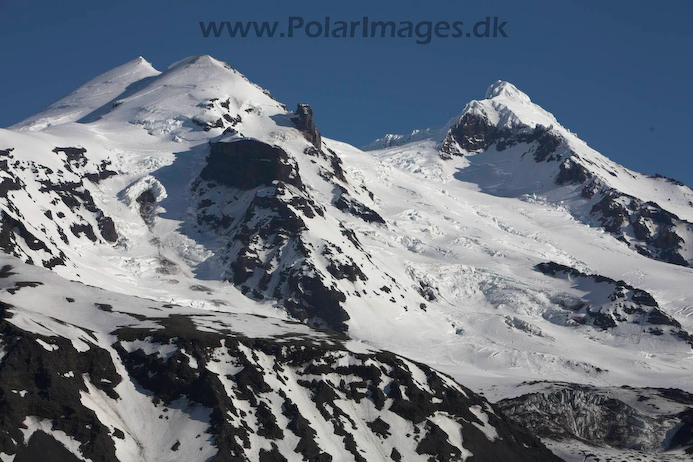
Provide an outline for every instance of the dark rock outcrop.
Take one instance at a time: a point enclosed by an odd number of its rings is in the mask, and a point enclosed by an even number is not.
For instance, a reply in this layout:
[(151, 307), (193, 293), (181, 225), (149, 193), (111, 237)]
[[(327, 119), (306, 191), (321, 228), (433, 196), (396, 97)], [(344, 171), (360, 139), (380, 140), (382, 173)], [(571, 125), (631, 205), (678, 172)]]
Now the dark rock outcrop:
[(559, 149), (564, 145), (565, 141), (561, 135), (551, 127), (539, 125), (531, 129), (527, 127), (520, 127), (516, 130), (498, 127), (490, 122), (483, 116), (471, 113), (465, 113), (457, 123), (450, 128), (440, 147), (440, 154), (443, 159), (449, 159), (453, 156), (460, 156), (466, 152), (475, 153), (484, 151), (494, 146), (499, 152), (521, 143), (532, 145), (527, 152), (532, 152), (535, 162), (548, 162), (560, 160), (573, 153), (566, 149), (564, 153)]
[(536, 265), (535, 269), (548, 276), (569, 279), (573, 285), (586, 293), (585, 297), (568, 302), (564, 299), (555, 300), (565, 311), (562, 317), (551, 315), (552, 320), (570, 325), (589, 325), (602, 330), (609, 330), (623, 324), (635, 324), (641, 327), (643, 333), (658, 336), (666, 334), (675, 339), (687, 341), (693, 347), (690, 334), (684, 330), (678, 321), (660, 309), (658, 304), (652, 295), (645, 291), (634, 287), (623, 281), (619, 281), (600, 275), (588, 275), (574, 268), (553, 262), (547, 262)]
[(313, 112), (308, 104), (299, 103), (295, 112), (295, 116), (291, 118), (297, 129), (303, 133), (305, 137), (313, 146), (319, 150), (322, 146), (320, 133), (315, 126)]
[(600, 226), (643, 255), (655, 259), (682, 266), (690, 266), (690, 262), (682, 255), (684, 240), (680, 233), (687, 231), (689, 236), (693, 229), (693, 224), (689, 223), (664, 209), (654, 202), (644, 202), (634, 197), (622, 193), (612, 188), (600, 186), (600, 182), (594, 181), (586, 184), (583, 190), (583, 197), (591, 198), (596, 195), (599, 199), (591, 208), (591, 214)]
[[(620, 389), (601, 389), (584, 385), (561, 383), (555, 384), (547, 383), (543, 390), (500, 401), (497, 405), (508, 418), (539, 437), (556, 441), (567, 441), (574, 440), (590, 446), (639, 451), (640, 455), (654, 455), (670, 449), (688, 448), (689, 454), (693, 447), (691, 436), (691, 417), (693, 413), (691, 395), (679, 390), (645, 388), (641, 389), (624, 386)], [(637, 398), (637, 402), (648, 402), (647, 410), (637, 408), (614, 396)], [(662, 408), (685, 409), (672, 414), (657, 410), (665, 403), (669, 403)]]
[(261, 186), (271, 185), (278, 181), (293, 185), (299, 188), (303, 188), (297, 166), (283, 149), (277, 146), (273, 146), (254, 139), (241, 139), (228, 142), (217, 142), (211, 143), (211, 150), (207, 163), (200, 176), (203, 180), (214, 181), (232, 187), (243, 189), (250, 189)]
[[(42, 337), (17, 327), (10, 322), (12, 306), (0, 301), (0, 337), (5, 353), (0, 362), (0, 447), (5, 454), (17, 452), (21, 460), (31, 460), (40, 445), (45, 450), (57, 444), (49, 435), (36, 434), (23, 450), (18, 443), (24, 440), (21, 430), (26, 417), (31, 417), (51, 421), (54, 430), (63, 431), (79, 442), (82, 453), (93, 460), (117, 462), (115, 447), (108, 430), (99, 420), (94, 412), (82, 404), (80, 392), (86, 390), (82, 374), (87, 374), (94, 385), (113, 399), (119, 398), (113, 389), (122, 379), (116, 372), (110, 354), (92, 343), (84, 353), (76, 350), (70, 340), (62, 337)], [(39, 340), (51, 348), (40, 345)], [(66, 456), (65, 461), (74, 460)]]
[(385, 224), (385, 221), (379, 214), (351, 196), (346, 189), (337, 185), (336, 190), (335, 198), (333, 202), (336, 208), (340, 210), (360, 218), (369, 223), (374, 223)]

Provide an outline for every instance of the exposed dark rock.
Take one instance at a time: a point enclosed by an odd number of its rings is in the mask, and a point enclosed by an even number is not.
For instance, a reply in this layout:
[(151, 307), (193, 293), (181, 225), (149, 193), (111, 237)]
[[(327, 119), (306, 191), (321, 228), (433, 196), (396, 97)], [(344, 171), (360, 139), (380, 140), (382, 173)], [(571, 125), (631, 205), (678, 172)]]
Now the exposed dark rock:
[(9, 191), (14, 191), (21, 190), (22, 186), (19, 179), (15, 177), (11, 178), (3, 178), (0, 182), (0, 197), (6, 198)]
[[(559, 165), (559, 172), (555, 181), (557, 185), (576, 184), (580, 184), (586, 182), (590, 176), (588, 170), (578, 163), (570, 159), (567, 159)], [(591, 193), (585, 190), (583, 195), (589, 195), (590, 198), (592, 193)]]
[[(342, 401), (370, 399), (385, 414), (363, 426), (382, 439), (391, 438), (390, 425), (384, 420), (387, 414), (381, 388), (386, 383), (392, 404), (388, 411), (396, 413), (412, 424), (423, 423), (424, 432), (418, 448), (419, 453), (431, 455), (432, 460), (452, 461), (461, 451), (448, 443), (444, 432), (431, 421), (436, 412), (443, 412), (460, 423), (465, 447), (477, 454), (486, 454), (492, 461), (512, 456), (519, 461), (559, 461), (532, 437), (510, 425), (482, 398), (464, 388), (459, 388), (425, 365), (417, 364), (427, 379), (427, 388), (423, 389), (413, 381), (411, 367), (394, 354), (384, 352), (367, 355), (347, 353), (354, 358), (344, 365), (338, 365), (334, 354), (343, 351), (339, 342), (320, 342), (284, 339), (249, 339), (226, 332), (200, 331), (189, 317), (173, 316), (156, 320), (163, 329), (123, 327), (116, 332), (119, 341), (115, 346), (128, 371), (139, 384), (165, 403), (185, 397), (212, 410), (210, 432), (219, 451), (214, 460), (229, 460), (227, 454), (244, 454), (249, 436), (247, 427), (233, 424), (225, 415), (247, 417), (227, 394), (220, 380), (205, 368), (206, 363), (213, 360), (212, 351), (222, 347), (242, 370), (226, 379), (233, 382), (237, 400), (246, 401), (252, 408), (259, 429), (257, 435), (272, 440), (282, 439), (288, 431), (300, 438), (294, 451), (306, 460), (330, 462), (333, 457), (322, 451), (316, 441), (316, 432), (297, 406), (279, 390), (269, 387), (266, 376), (292, 368), (298, 379), (297, 383), (312, 400), (316, 409), (342, 439), (343, 450), (350, 452), (358, 461), (363, 459), (352, 433), (358, 427), (342, 409)], [(137, 351), (129, 352), (120, 344), (134, 340), (147, 341), (176, 346), (195, 356), (198, 365), (193, 369), (180, 350), (167, 359)], [(499, 434), (499, 440), (492, 441), (472, 423), (483, 425), (470, 410), (469, 406), (479, 406), (489, 416), (489, 422)], [(285, 430), (279, 429), (276, 417), (265, 399), (272, 393), (284, 396), (282, 414), (290, 421)], [(279, 455), (274, 450), (264, 452), (266, 460), (275, 460)], [(270, 369), (260, 363), (256, 356), (262, 354), (270, 363)], [(318, 375), (318, 379), (304, 380), (299, 377)], [(393, 450), (392, 456), (396, 461), (401, 455)], [(347, 388), (346, 381), (353, 385)]]
[(31, 436), (25, 447), (21, 446), (16, 453), (14, 460), (16, 462), (34, 462), (38, 461), (47, 462), (79, 462), (80, 459), (67, 450), (64, 446), (50, 435), (40, 430), (36, 430)]
[(23, 222), (12, 217), (4, 211), (0, 211), (0, 249), (9, 254), (22, 259), (28, 263), (34, 264), (34, 261), (21, 249), (20, 240), (31, 250), (38, 251), (44, 251), (47, 255), (49, 259), (40, 262), (44, 267), (49, 268), (59, 265), (64, 265), (66, 260), (65, 254), (61, 251), (53, 251), (49, 249), (45, 242), (39, 239), (28, 230)]
[[(693, 262), (686, 260), (682, 251), (682, 246), (693, 228), (692, 224), (678, 218), (655, 203), (644, 203), (607, 185), (601, 178), (590, 170), (591, 161), (581, 158), (569, 147), (560, 133), (552, 128), (539, 125), (533, 128), (526, 126), (518, 126), (512, 129), (498, 127), (484, 116), (476, 113), (465, 113), (459, 121), (450, 128), (440, 147), (440, 155), (444, 160), (470, 152), (475, 153), (487, 151), (486, 155), (493, 156), (493, 149), (500, 151), (521, 143), (527, 144), (525, 154), (531, 154), (535, 162), (557, 162), (557, 171), (554, 181), (557, 186), (583, 185), (581, 197), (592, 202), (591, 216), (597, 224), (643, 256), (683, 266), (690, 266)], [(652, 178), (682, 187), (683, 183), (655, 174)], [(614, 171), (606, 170), (609, 175), (618, 176)]]
[(321, 149), (321, 134), (317, 129), (314, 122), (314, 118), (312, 110), (308, 104), (303, 104), (299, 103), (295, 112), (295, 116), (291, 118), (297, 129), (303, 133), (306, 139), (318, 149)]
[(113, 243), (118, 240), (118, 236), (117, 232), (115, 228), (115, 224), (112, 218), (100, 215), (98, 222), (99, 230), (103, 238), (108, 242)]
[(503, 128), (499, 128), (480, 115), (467, 112), (456, 124), (451, 127), (441, 145), (440, 154), (443, 159), (449, 159), (453, 156), (463, 155), (461, 149), (465, 152), (480, 152), (486, 150), (495, 145), (497, 150), (502, 151), (519, 143), (534, 144), (533, 157), (536, 162), (548, 162), (561, 160), (569, 151), (564, 154), (557, 153), (559, 148), (564, 145), (564, 138), (550, 127), (538, 125), (533, 129), (526, 127), (526, 130), (518, 131)]
[(65, 166), (68, 171), (73, 172), (73, 169), (78, 169), (87, 165), (88, 160), (84, 154), (86, 153), (86, 148), (68, 147), (55, 147), (52, 152), (58, 154), (63, 153), (67, 159), (63, 162)]
[[(80, 449), (85, 456), (95, 461), (116, 461), (114, 445), (108, 434), (108, 430), (98, 419), (93, 411), (82, 405), (80, 391), (87, 391), (81, 374), (88, 374), (92, 384), (114, 399), (118, 397), (113, 389), (122, 379), (116, 372), (109, 353), (93, 344), (84, 352), (77, 351), (68, 339), (61, 337), (42, 338), (44, 342), (55, 345), (54, 349), (48, 350), (38, 343), (39, 336), (18, 328), (5, 320), (11, 316), (11, 306), (4, 304), (0, 309), (0, 336), (6, 353), (0, 364), (0, 445), (5, 453), (14, 454), (26, 461), (33, 460), (39, 450), (44, 456), (49, 448), (55, 449), (54, 460), (71, 462), (77, 459), (69, 457), (69, 452), (47, 435), (38, 432), (26, 443), (20, 430), (27, 416), (53, 421), (53, 429), (65, 432), (80, 443)], [(27, 392), (21, 396), (11, 390), (23, 390)]]
[(359, 266), (355, 263), (351, 257), (344, 255), (340, 258), (347, 261), (345, 262), (333, 257), (337, 254), (341, 254), (341, 249), (337, 248), (332, 249), (331, 247), (326, 246), (323, 254), (330, 262), (327, 269), (333, 277), (339, 280), (344, 279), (354, 282), (358, 280), (365, 281), (368, 279)]
[(374, 420), (367, 423), (367, 424), (373, 433), (384, 439), (388, 438), (390, 435), (389, 428), (390, 430), (390, 425), (388, 424), (379, 417)]
[(12, 272), (12, 266), (10, 265), (3, 265), (0, 269), (0, 279), (6, 278), (14, 275), (17, 273)]
[[(269, 297), (278, 299), (293, 317), (319, 327), (330, 327), (342, 331), (346, 329), (345, 321), (349, 319), (341, 305), (346, 299), (345, 295), (333, 286), (328, 275), (321, 274), (310, 260), (311, 252), (302, 235), (307, 229), (306, 220), (324, 216), (324, 211), (302, 191), (289, 188), (280, 180), (276, 185), (258, 190), (235, 218), (221, 218), (217, 215), (208, 215), (205, 207), (198, 212), (198, 223), (214, 228), (228, 236), (234, 243), (226, 261), (233, 274), (229, 277), (247, 296), (259, 299)], [(340, 263), (337, 259), (329, 270), (334, 277), (341, 276), (348, 279), (365, 278), (363, 272), (356, 265)], [(268, 175), (267, 182), (275, 175), (271, 168), (264, 172)], [(224, 178), (215, 177), (219, 184), (228, 184)], [(235, 187), (239, 187), (239, 181), (231, 181)], [(192, 188), (199, 190), (200, 184)]]
[[(287, 285), (293, 295), (284, 301), (284, 305), (289, 313), (297, 319), (309, 321), (315, 325), (320, 326), (320, 321), (325, 322), (327, 326), (344, 333), (347, 329), (345, 322), (351, 318), (340, 304), (346, 301), (345, 294), (335, 288), (327, 287), (319, 273), (313, 276), (307, 274), (318, 270), (307, 265), (306, 269), (302, 269), (290, 274), (287, 280)], [(317, 322), (311, 320), (317, 317)]]
[(550, 162), (559, 160), (563, 157), (557, 151), (565, 141), (561, 135), (554, 131), (539, 124), (531, 135), (518, 135), (518, 142), (536, 143), (537, 145), (533, 155), (535, 162)]
[(488, 148), (492, 144), (502, 137), (497, 134), (498, 130), (496, 126), (488, 122), (485, 118), (471, 114), (465, 114), (458, 123), (451, 128), (442, 144), (441, 151), (441, 157), (450, 159), (452, 156), (461, 154), (457, 148), (457, 146), (469, 152), (478, 152)]
[(451, 445), (448, 441), (449, 435), (442, 430), (438, 426), (431, 422), (426, 422), (426, 435), (417, 446), (416, 451), (420, 454), (429, 454), (433, 456), (431, 459), (438, 461), (451, 461), (460, 460), (461, 456), (461, 451), (456, 447)]
[(88, 173), (83, 176), (89, 180), (93, 183), (97, 184), (101, 181), (110, 177), (117, 175), (117, 171), (109, 170), (108, 167), (112, 163), (105, 159), (99, 166), (96, 172)]
[(70, 230), (75, 237), (80, 237), (83, 233), (90, 241), (95, 242), (98, 240), (91, 224), (85, 223), (81, 223), (79, 224), (74, 224), (70, 226)]
[[(667, 332), (676, 338), (685, 339), (691, 335), (681, 329), (681, 324), (675, 319), (660, 309), (654, 297), (646, 291), (636, 288), (623, 281), (619, 281), (600, 275), (588, 275), (574, 268), (553, 262), (546, 262), (535, 266), (536, 270), (550, 276), (559, 278), (568, 277), (575, 286), (588, 293), (587, 299), (576, 301), (571, 305), (562, 307), (566, 309), (568, 318), (580, 324), (588, 324), (603, 330), (607, 330), (615, 327), (622, 323), (628, 323), (637, 324), (643, 327), (643, 332), (659, 336), (665, 333), (660, 327), (653, 328), (649, 326), (668, 326)], [(592, 290), (596, 293), (609, 295), (598, 300), (590, 299), (589, 294)], [(594, 283), (602, 287), (594, 290)], [(688, 342), (693, 348), (693, 342)]]
[(669, 448), (674, 449), (681, 448), (685, 448), (685, 453), (693, 455), (693, 409), (690, 409), (680, 414), (681, 423), (672, 436), (669, 442)]
[[(664, 449), (689, 448), (693, 446), (693, 433), (691, 425), (692, 408), (672, 416), (663, 412), (641, 412), (622, 401), (608, 396), (609, 389), (602, 391), (593, 387), (574, 384), (560, 383), (547, 385), (545, 390), (520, 396), (516, 398), (502, 400), (497, 405), (503, 413), (516, 423), (540, 437), (558, 441), (576, 440), (588, 445), (640, 451), (642, 455), (649, 454), (653, 455)], [(625, 386), (623, 388), (648, 395), (640, 395), (638, 401), (669, 400), (679, 404), (689, 404), (685, 400), (681, 401), (675, 396), (667, 396), (666, 389), (635, 389)], [(667, 432), (671, 432), (672, 436), (666, 437)], [(680, 424), (672, 423), (672, 419)]]
[(651, 202), (643, 202), (637, 199), (610, 188), (600, 188), (596, 186), (591, 186), (591, 190), (600, 192), (601, 198), (591, 209), (591, 213), (602, 227), (607, 231), (616, 235), (629, 235), (636, 245), (635, 249), (645, 256), (681, 266), (691, 265), (681, 254), (681, 249), (684, 242), (683, 238), (677, 234), (677, 227), (684, 229), (693, 229), (692, 225), (680, 219), (675, 215), (661, 208), (658, 204)]
[(264, 185), (271, 185), (276, 181), (287, 183), (302, 189), (303, 187), (296, 164), (290, 160), (288, 155), (283, 149), (252, 139), (242, 139), (232, 142), (217, 142), (211, 143), (211, 150), (207, 164), (200, 174), (202, 179), (242, 189), (250, 189)]
[(148, 189), (143, 192), (136, 198), (136, 201), (139, 205), (139, 213), (141, 217), (145, 223), (151, 226), (154, 220), (154, 215), (156, 207), (156, 198), (153, 191), (150, 189)]
[(360, 218), (367, 222), (385, 224), (385, 220), (376, 212), (371, 209), (348, 194), (346, 189), (338, 186), (336, 189), (337, 190), (336, 197), (333, 203), (338, 209), (351, 214)]
[(209, 131), (214, 128), (225, 128), (224, 119), (220, 118), (212, 122), (206, 121), (199, 118), (195, 117), (192, 119), (192, 123), (203, 128), (205, 131)]

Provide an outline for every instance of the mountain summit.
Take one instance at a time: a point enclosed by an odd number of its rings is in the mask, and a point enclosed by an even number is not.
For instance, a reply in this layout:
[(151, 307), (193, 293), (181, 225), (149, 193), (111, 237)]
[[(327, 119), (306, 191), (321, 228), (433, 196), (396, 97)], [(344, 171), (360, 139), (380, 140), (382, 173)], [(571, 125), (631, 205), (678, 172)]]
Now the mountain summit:
[(506, 81), (499, 80), (488, 87), (485, 96), (486, 99), (500, 98), (504, 98), (521, 103), (527, 104), (531, 103), (529, 96), (519, 90), (512, 84)]

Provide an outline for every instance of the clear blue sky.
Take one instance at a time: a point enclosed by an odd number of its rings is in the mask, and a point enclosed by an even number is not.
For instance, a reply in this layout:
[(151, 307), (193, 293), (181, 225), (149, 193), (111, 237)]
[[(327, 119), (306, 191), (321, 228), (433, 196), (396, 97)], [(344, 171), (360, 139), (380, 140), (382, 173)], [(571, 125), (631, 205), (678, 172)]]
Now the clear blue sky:
[[(675, 177), (692, 186), (693, 85), (690, 77), (693, 69), (693, 0), (621, 1), (369, 0), (334, 1), (296, 0), (207, 0), (200, 2), (169, 0), (69, 1), (0, 1), (0, 41), (2, 48), (0, 82), (0, 127), (20, 121), (100, 73), (141, 55), (161, 70), (174, 61), (190, 55), (207, 54), (228, 62), (291, 107), (302, 101), (312, 105), (319, 129), (327, 136), (361, 145), (387, 132), (403, 133), (416, 128), (441, 125), (461, 111), (468, 100), (483, 97), (486, 86), (498, 79), (509, 80), (599, 151), (632, 169)], [(198, 21), (283, 21), (290, 16), (302, 16), (309, 20), (357, 20), (366, 14), (371, 20), (462, 21), (466, 24), (496, 15), (506, 22), (507, 39), (434, 39), (429, 45), (418, 45), (409, 39), (211, 38), (202, 38)]]

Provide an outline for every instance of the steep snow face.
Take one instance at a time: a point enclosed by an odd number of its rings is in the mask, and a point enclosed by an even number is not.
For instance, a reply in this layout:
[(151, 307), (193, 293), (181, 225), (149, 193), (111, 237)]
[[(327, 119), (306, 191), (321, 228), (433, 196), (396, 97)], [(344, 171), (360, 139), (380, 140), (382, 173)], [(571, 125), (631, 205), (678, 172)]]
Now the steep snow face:
[(36, 114), (13, 126), (12, 129), (36, 131), (55, 125), (75, 122), (81, 119), (97, 118), (99, 113), (107, 111), (118, 98), (133, 92), (159, 73), (153, 66), (142, 57), (138, 58), (113, 69), (89, 81), (71, 93)]
[(377, 349), (352, 348), (352, 343), (342, 336), (269, 317), (241, 313), (230, 307), (226, 312), (197, 310), (119, 295), (64, 280), (43, 269), (26, 266), (10, 256), (0, 256), (0, 339), (5, 353), (0, 359), (0, 454), (6, 459), (34, 460), (49, 447), (64, 460), (142, 461), (189, 460), (347, 460), (465, 460), (477, 454), (497, 460), (510, 456), (519, 461), (559, 461), (538, 440), (512, 426), (488, 401), (428, 367)]

